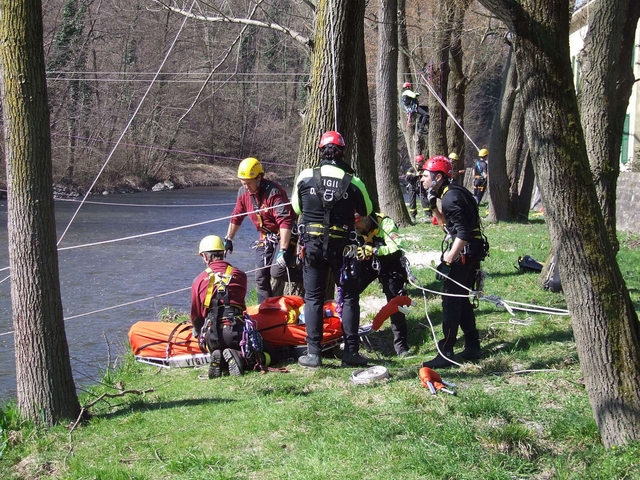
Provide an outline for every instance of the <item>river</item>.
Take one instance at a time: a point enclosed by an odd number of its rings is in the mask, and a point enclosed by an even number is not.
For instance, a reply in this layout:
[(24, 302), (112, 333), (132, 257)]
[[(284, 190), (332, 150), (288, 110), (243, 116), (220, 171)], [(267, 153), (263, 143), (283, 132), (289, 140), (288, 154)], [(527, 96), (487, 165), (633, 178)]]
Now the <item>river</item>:
[[(129, 349), (127, 332), (135, 321), (156, 319), (160, 311), (167, 308), (181, 312), (189, 312), (191, 281), (205, 268), (197, 253), (199, 241), (204, 236), (214, 234), (224, 237), (235, 201), (237, 189), (215, 187), (90, 197), (77, 214), (59, 246), (59, 270), (66, 331), (75, 381), (78, 387), (95, 383), (110, 361)], [(0, 401), (6, 401), (16, 396), (15, 362), (12, 319), (9, 279), (0, 284)], [(234, 241), (234, 253), (227, 258), (243, 271), (254, 269), (254, 251), (250, 248), (257, 235), (255, 228), (246, 218)], [(60, 200), (54, 202), (58, 237), (63, 234), (80, 203)], [(8, 267), (7, 222), (7, 202), (3, 199), (0, 203), (0, 268)], [(225, 219), (214, 223), (100, 245), (64, 250), (69, 247), (128, 237), (195, 224), (221, 218)], [(187, 289), (178, 293), (124, 306), (119, 306), (180, 289)], [(253, 274), (249, 273), (249, 288), (253, 288)], [(0, 273), (0, 280), (9, 274), (6, 270)], [(88, 312), (98, 312), (84, 316)]]

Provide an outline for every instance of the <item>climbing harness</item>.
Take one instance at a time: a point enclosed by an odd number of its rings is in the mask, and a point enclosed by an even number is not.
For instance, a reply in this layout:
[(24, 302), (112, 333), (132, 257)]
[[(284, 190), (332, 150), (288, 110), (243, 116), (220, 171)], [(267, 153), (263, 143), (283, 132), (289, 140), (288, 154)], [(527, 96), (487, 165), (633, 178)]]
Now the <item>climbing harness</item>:
[(263, 353), (264, 349), (263, 339), (256, 327), (256, 323), (245, 311), (244, 316), (244, 323), (242, 337), (240, 344), (240, 349), (241, 353), (248, 365), (253, 365), (253, 369), (257, 371), (266, 371), (266, 360)]
[(231, 319), (241, 313), (239, 308), (231, 305), (230, 306), (227, 288), (232, 278), (232, 273), (233, 267), (228, 265), (224, 274), (216, 273), (209, 266), (205, 270), (209, 277), (209, 281), (205, 298), (203, 305), (208, 311), (206, 319), (198, 337), (198, 343), (203, 353), (210, 351), (209, 345), (219, 342), (217, 323), (226, 317), (231, 323), (235, 323)]

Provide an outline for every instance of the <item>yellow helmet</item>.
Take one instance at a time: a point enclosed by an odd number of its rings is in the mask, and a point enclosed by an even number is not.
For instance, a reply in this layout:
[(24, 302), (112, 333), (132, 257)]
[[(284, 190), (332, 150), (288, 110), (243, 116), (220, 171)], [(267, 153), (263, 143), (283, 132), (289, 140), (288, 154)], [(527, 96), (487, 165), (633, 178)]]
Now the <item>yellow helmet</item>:
[(458, 160), (459, 157), (458, 156), (455, 152), (451, 152), (448, 156), (449, 159), (454, 160)]
[(481, 158), (486, 157), (488, 154), (488, 150), (486, 148), (482, 148), (478, 153), (478, 156)]
[(237, 174), (238, 178), (247, 180), (251, 179), (255, 179), (259, 174), (264, 174), (264, 171), (260, 162), (258, 159), (251, 157), (245, 159), (240, 163)]
[(220, 251), (224, 251), (225, 249), (223, 241), (220, 237), (214, 235), (210, 235), (205, 237), (200, 241), (199, 248), (199, 254), (205, 252)]

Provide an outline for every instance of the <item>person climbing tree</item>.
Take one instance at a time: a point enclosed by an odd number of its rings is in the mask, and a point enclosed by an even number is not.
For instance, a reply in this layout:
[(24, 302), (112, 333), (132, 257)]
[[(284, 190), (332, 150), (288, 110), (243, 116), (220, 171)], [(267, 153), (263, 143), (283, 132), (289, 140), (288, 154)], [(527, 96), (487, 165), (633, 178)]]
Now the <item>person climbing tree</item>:
[(426, 134), (429, 121), (429, 116), (428, 107), (420, 105), (418, 101), (419, 92), (415, 92), (411, 90), (412, 86), (410, 82), (405, 82), (402, 87), (402, 94), (401, 98), (403, 107), (408, 117), (408, 123), (410, 124), (412, 119), (412, 115), (416, 113), (420, 116), (418, 124), (418, 133), (422, 134)]

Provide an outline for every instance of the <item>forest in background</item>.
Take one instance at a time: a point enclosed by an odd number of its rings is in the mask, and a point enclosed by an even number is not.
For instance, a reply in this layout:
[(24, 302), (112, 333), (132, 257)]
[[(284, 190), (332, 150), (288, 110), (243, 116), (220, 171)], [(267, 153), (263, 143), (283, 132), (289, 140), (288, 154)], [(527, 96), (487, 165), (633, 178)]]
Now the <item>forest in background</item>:
[[(179, 33), (184, 17), (167, 9), (157, 1), (48, 0), (44, 1), (44, 40), (52, 138), (53, 177), (56, 184), (82, 190), (92, 183), (130, 121), (130, 125), (97, 182), (96, 189), (147, 189), (157, 181), (170, 180), (179, 186), (216, 185), (233, 176), (239, 159), (255, 155), (286, 184), (293, 178), (308, 87), (310, 54), (304, 43), (293, 38), (292, 32), (308, 40), (312, 34), (314, 14), (307, 1), (276, 0), (265, 2), (238, 0), (194, 3), (192, 14), (227, 19), (219, 22), (188, 18)], [(467, 84), (464, 126), (478, 145), (488, 144), (493, 114), (498, 104), (503, 65), (508, 51), (504, 26), (473, 1), (466, 13), (462, 32), (463, 64)], [(428, 14), (429, 2), (406, 0), (407, 34), (415, 71), (429, 71), (435, 61), (428, 43), (435, 25)], [(370, 3), (365, 20), (369, 96), (375, 125), (377, 23), (375, 2)], [(260, 26), (233, 23), (229, 20), (242, 18), (271, 23), (283, 27), (288, 33)], [(398, 164), (402, 174), (410, 164), (405, 142), (399, 139)], [(174, 40), (176, 44), (156, 78), (159, 67)], [(473, 148), (467, 148), (466, 163), (470, 164), (476, 156)], [(429, 94), (424, 85), (417, 87), (425, 104)], [(5, 183), (3, 155), (1, 183)], [(134, 116), (143, 96), (147, 96)]]

